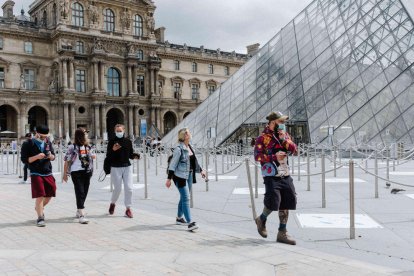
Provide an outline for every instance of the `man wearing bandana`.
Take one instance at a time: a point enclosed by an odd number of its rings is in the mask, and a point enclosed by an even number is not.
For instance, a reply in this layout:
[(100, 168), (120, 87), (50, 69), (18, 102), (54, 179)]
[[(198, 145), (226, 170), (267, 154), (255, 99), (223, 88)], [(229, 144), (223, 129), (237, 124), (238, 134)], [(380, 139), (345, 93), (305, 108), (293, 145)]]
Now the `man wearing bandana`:
[(56, 183), (52, 173), (52, 167), (51, 163), (55, 158), (55, 156), (52, 144), (48, 138), (49, 130), (48, 126), (38, 126), (36, 129), (36, 135), (26, 143), (23, 144), (21, 152), (21, 161), (28, 164), (31, 178), (31, 182), (32, 198), (35, 198), (35, 208), (38, 218), (36, 224), (39, 227), (44, 227), (45, 225), (44, 207), (50, 202), (51, 198), (56, 196)]

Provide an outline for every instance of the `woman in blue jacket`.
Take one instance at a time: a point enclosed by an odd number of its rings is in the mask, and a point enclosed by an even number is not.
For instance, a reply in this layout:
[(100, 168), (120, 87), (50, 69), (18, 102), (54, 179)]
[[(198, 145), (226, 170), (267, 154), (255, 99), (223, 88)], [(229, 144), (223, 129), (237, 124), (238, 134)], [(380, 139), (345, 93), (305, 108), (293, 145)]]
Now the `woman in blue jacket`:
[[(170, 188), (172, 179), (176, 187), (177, 187), (180, 194), (180, 200), (178, 204), (178, 209), (176, 221), (177, 224), (186, 225), (188, 224), (188, 230), (192, 231), (198, 228), (197, 223), (191, 220), (190, 203), (190, 195), (189, 195), (191, 187), (195, 180), (194, 175), (196, 172), (201, 173), (202, 177), (205, 178), (205, 173), (198, 164), (195, 153), (189, 143), (191, 137), (191, 133), (186, 127), (178, 131), (178, 139), (179, 145), (174, 150), (173, 155), (168, 168), (168, 178), (166, 182), (167, 188)], [(184, 215), (185, 219), (182, 216)]]

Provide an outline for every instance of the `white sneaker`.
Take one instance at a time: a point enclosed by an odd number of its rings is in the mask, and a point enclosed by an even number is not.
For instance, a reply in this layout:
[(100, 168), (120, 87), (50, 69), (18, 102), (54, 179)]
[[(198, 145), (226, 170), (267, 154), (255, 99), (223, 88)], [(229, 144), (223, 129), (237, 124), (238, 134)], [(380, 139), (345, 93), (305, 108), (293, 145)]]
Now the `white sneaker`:
[(21, 184), (26, 184), (28, 183), (24, 180), (22, 180), (17, 183)]
[(89, 220), (83, 216), (80, 216), (79, 219), (79, 223), (82, 224), (88, 224), (89, 222)]

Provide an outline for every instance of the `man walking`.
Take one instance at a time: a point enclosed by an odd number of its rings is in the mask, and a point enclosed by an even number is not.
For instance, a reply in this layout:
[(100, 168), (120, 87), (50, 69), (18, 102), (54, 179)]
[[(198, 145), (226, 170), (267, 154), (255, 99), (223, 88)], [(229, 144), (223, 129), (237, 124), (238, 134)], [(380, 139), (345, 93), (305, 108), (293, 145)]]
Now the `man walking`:
[(285, 130), (284, 123), (289, 117), (279, 112), (272, 112), (266, 117), (268, 124), (260, 136), (256, 140), (254, 154), (256, 161), (260, 163), (265, 186), (264, 207), (262, 214), (255, 219), (258, 232), (262, 237), (267, 238), (266, 221), (268, 216), (274, 211), (278, 211), (280, 222), (276, 241), (279, 242), (294, 245), (297, 242), (287, 235), (286, 227), (289, 215), (289, 210), (295, 210), (297, 201), (295, 189), (293, 184), (293, 180), (289, 175), (289, 171), (287, 168), (287, 153), (297, 154), (297, 147), (290, 138), (289, 134)]
[[(24, 163), (23, 170), (23, 180), (22, 180), (18, 183), (22, 184), (26, 184), (27, 183), (28, 173), (28, 163)], [(25, 137), (26, 139), (22, 144), (22, 146), (23, 148), (25, 143), (29, 143), (31, 139), (32, 135), (31, 133), (26, 133)]]
[(21, 160), (24, 163), (28, 163), (31, 179), (32, 198), (36, 198), (35, 207), (38, 217), (36, 224), (40, 227), (45, 227), (45, 223), (44, 208), (56, 194), (56, 184), (52, 172), (52, 168), (51, 161), (55, 160), (54, 151), (52, 145), (48, 138), (49, 130), (48, 126), (38, 126), (36, 129), (36, 136), (22, 145)]

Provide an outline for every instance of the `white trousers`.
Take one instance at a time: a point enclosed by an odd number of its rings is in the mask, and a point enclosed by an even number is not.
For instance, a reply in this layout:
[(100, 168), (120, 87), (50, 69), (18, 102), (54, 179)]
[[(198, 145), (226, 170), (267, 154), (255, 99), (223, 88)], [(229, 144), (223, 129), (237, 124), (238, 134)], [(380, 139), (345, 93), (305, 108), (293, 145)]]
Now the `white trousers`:
[(129, 167), (111, 167), (111, 180), (114, 186), (114, 190), (113, 190), (111, 199), (111, 203), (116, 203), (120, 195), (122, 188), (122, 181), (124, 185), (124, 201), (126, 208), (130, 208), (132, 204), (132, 192), (133, 188), (132, 179), (132, 166), (127, 166)]

